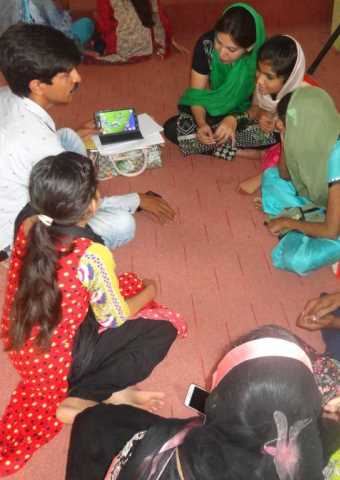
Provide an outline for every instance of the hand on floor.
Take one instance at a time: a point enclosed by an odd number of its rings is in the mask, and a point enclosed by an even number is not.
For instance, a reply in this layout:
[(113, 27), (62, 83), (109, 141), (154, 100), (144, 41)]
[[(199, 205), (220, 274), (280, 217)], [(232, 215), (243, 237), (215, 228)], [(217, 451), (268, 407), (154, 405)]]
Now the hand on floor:
[(162, 224), (168, 221), (173, 221), (176, 214), (173, 208), (169, 204), (168, 202), (161, 197), (157, 196), (154, 194), (143, 193), (139, 193), (140, 201), (140, 207), (141, 209), (150, 213), (156, 217)]

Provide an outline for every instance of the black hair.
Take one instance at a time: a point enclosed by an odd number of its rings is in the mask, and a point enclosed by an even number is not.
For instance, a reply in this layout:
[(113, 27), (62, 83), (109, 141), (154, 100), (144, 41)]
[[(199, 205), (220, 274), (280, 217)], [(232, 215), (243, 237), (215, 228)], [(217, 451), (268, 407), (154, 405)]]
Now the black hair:
[(293, 39), (284, 35), (277, 35), (266, 40), (259, 50), (258, 57), (258, 62), (270, 62), (271, 68), (276, 75), (284, 78), (284, 82), (286, 82), (293, 70), (297, 60), (297, 46)]
[[(178, 449), (178, 457), (186, 478), (196, 478), (202, 480), (249, 480), (278, 480), (274, 459), (271, 455), (264, 452), (263, 448), (267, 442), (275, 444), (278, 434), (273, 415), (275, 411), (280, 411), (286, 416), (289, 427), (302, 420), (310, 421), (298, 435), (297, 442), (299, 453), (297, 470), (293, 480), (322, 480), (323, 456), (318, 422), (321, 409), (321, 398), (312, 372), (298, 360), (282, 357), (263, 357), (243, 362), (233, 368), (221, 381), (208, 397), (205, 408), (206, 424), (191, 429)], [(173, 421), (156, 422), (136, 448), (135, 452), (121, 473), (122, 479), (138, 478), (142, 480), (149, 480), (148, 471), (140, 476), (140, 467), (148, 456), (156, 460), (151, 466), (164, 465), (159, 448), (182, 428), (181, 420), (171, 419)], [(263, 337), (275, 337), (298, 343), (295, 336), (285, 329), (271, 325), (256, 330), (241, 339), (237, 344)], [(178, 462), (174, 454), (162, 476), (166, 480), (178, 479)]]
[(291, 93), (287, 93), (279, 102), (277, 106), (277, 113), (280, 120), (286, 125), (286, 116), (288, 108), (289, 103), (294, 92), (289, 92)]
[(66, 36), (60, 31), (48, 26), (35, 24), (18, 23), (10, 27), (4, 32), (0, 38), (0, 68), (9, 86), (14, 93), (20, 96), (29, 96), (30, 92), (29, 83), (36, 79), (47, 84), (51, 84), (54, 76), (59, 73), (70, 71), (80, 63), (81, 59), (81, 55), (79, 50), (74, 41)]
[(58, 285), (56, 272), (58, 259), (64, 254), (56, 246), (62, 242), (66, 252), (71, 251), (73, 238), (58, 230), (58, 225), (71, 226), (83, 219), (91, 201), (96, 196), (97, 182), (94, 167), (91, 161), (87, 158), (72, 152), (64, 152), (59, 155), (48, 157), (38, 162), (33, 168), (30, 176), (29, 185), (30, 203), (36, 212), (50, 217), (54, 220), (51, 226), (47, 226), (41, 221), (36, 221), (31, 227), (27, 236), (28, 246), (23, 258), (19, 282), (19, 287), (15, 295), (10, 317), (9, 343), (6, 350), (20, 349), (28, 339), (34, 326), (39, 326), (40, 330), (36, 340), (37, 346), (45, 349), (49, 347), (51, 334), (60, 320), (61, 312), (61, 294)]
[(274, 411), (284, 412), (290, 427), (299, 420), (310, 419), (311, 423), (299, 434), (298, 441), (300, 456), (296, 479), (320, 480), (323, 462), (321, 443), (318, 427), (321, 404), (320, 396), (312, 373), (302, 364), (294, 359), (275, 357), (254, 359), (242, 363), (228, 373), (207, 399), (206, 406), (206, 426), (190, 432), (180, 451), (183, 457), (191, 456), (195, 460), (190, 462), (193, 470), (193, 478), (236, 479), (277, 479), (273, 457), (263, 452), (264, 444), (277, 438), (277, 431), (273, 416)]
[[(227, 477), (234, 480), (252, 478), (260, 480), (278, 480), (273, 457), (263, 452), (264, 443), (278, 438), (273, 416), (274, 411), (282, 411), (286, 416), (289, 427), (299, 420), (310, 419), (310, 424), (303, 429), (298, 438), (300, 456), (297, 473), (293, 480), (301, 480), (305, 478), (316, 480), (322, 480), (323, 455), (319, 429), (319, 423), (321, 408), (321, 397), (312, 372), (304, 365), (295, 359), (280, 357), (264, 357), (241, 363), (227, 374), (209, 396), (206, 402), (206, 428), (193, 430), (188, 436), (181, 449), (183, 456), (192, 456), (193, 477), (205, 479), (211, 478), (220, 479)], [(281, 339), (295, 343), (303, 348), (304, 342), (285, 328), (274, 325), (266, 325), (254, 330), (237, 340), (234, 346), (265, 337)]]
[(247, 342), (267, 337), (268, 338), (276, 338), (288, 341), (295, 343), (300, 346), (302, 346), (298, 337), (288, 330), (283, 327), (273, 324), (264, 325), (252, 330), (246, 334), (238, 338), (233, 344), (233, 348)]
[[(321, 406), (319, 393), (312, 373), (301, 363), (291, 358), (267, 357), (248, 361), (239, 365), (226, 375), (209, 396), (206, 403), (206, 423), (191, 429), (178, 449), (181, 466), (186, 478), (196, 478), (202, 480), (249, 480), (278, 480), (273, 457), (263, 451), (264, 444), (276, 440), (278, 435), (273, 415), (276, 410), (285, 414), (289, 428), (299, 420), (310, 420), (309, 424), (302, 430), (298, 437), (299, 456), (296, 475), (293, 480), (322, 480), (323, 457), (318, 422)], [(156, 421), (136, 448), (135, 452), (121, 473), (122, 480), (134, 478), (141, 480), (150, 480), (150, 467), (161, 468), (164, 463), (160, 451), (161, 447), (183, 427), (183, 420), (175, 419), (167, 419), (161, 422)], [(161, 476), (166, 480), (178, 479), (178, 467), (175, 454)], [(149, 463), (141, 475), (141, 466), (150, 457), (156, 461)]]
[(234, 7), (227, 10), (217, 22), (214, 28), (216, 33), (225, 33), (230, 35), (235, 44), (243, 48), (250, 48), (256, 41), (256, 27), (254, 19), (250, 12), (246, 9), (242, 7)]

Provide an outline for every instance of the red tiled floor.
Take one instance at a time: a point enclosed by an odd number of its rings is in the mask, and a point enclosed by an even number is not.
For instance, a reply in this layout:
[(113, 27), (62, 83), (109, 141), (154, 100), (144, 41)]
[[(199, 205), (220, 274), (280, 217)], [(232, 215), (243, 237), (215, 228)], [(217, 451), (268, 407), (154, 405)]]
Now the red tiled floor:
[[(189, 326), (188, 339), (177, 341), (166, 359), (145, 383), (147, 387), (163, 389), (169, 398), (163, 414), (184, 416), (191, 413), (182, 405), (187, 385), (192, 382), (204, 385), (214, 365), (231, 341), (258, 325), (271, 322), (290, 327), (295, 331), (295, 318), (307, 299), (318, 295), (320, 291), (333, 291), (340, 288), (329, 267), (303, 278), (273, 269), (270, 263), (270, 251), (277, 241), (265, 230), (262, 213), (255, 209), (252, 198), (235, 193), (238, 181), (257, 171), (253, 160), (239, 158), (233, 163), (202, 156), (183, 158), (174, 146), (166, 144), (163, 152), (164, 168), (147, 172), (136, 179), (118, 178), (101, 183), (102, 194), (108, 194), (152, 190), (160, 192), (178, 211), (176, 223), (162, 226), (143, 213), (137, 215), (137, 237), (133, 242), (115, 252), (118, 271), (133, 270), (147, 278), (156, 278), (159, 282), (159, 300), (177, 309), (186, 316)], [(139, 112), (147, 111), (160, 122), (176, 112), (176, 101), (186, 84), (189, 70), (189, 57), (175, 53), (164, 61), (157, 58), (135, 65), (106, 67), (94, 66), (81, 66), (83, 84), (72, 105), (55, 109), (53, 113), (60, 125), (76, 126), (91, 117), (94, 110), (104, 107), (134, 105)], [(59, 480), (63, 478), (69, 431), (67, 427), (55, 440), (40, 450), (22, 471), (11, 478), (15, 480), (37, 480), (44, 479)], [(340, 108), (340, 73), (339, 56), (331, 52), (318, 71), (315, 78), (334, 96)], [(296, 36), (304, 45), (309, 63), (327, 37), (327, 27), (320, 25), (316, 27), (293, 27), (285, 30)], [(1, 377), (0, 411), (4, 407), (17, 378), (4, 353), (0, 351)], [(176, 36), (190, 48), (198, 32), (176, 32)], [(321, 347), (319, 335), (299, 331), (301, 335), (317, 347)], [(2, 302), (5, 273), (0, 267)]]

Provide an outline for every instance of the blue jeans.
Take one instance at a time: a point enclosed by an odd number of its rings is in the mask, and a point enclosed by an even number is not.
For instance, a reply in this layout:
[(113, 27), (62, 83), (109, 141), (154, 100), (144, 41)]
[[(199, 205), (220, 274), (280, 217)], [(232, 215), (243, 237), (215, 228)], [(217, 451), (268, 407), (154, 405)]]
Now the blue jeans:
[[(131, 194), (123, 195), (119, 196), (103, 197), (95, 215), (88, 223), (96, 234), (102, 238), (106, 246), (113, 249), (123, 245), (133, 239), (135, 235), (136, 225), (133, 215), (139, 206), (140, 198), (136, 192)], [(64, 128), (57, 131), (58, 136), (62, 145), (66, 151), (71, 151), (86, 156), (87, 154), (85, 146), (78, 134), (73, 130), (68, 128)]]

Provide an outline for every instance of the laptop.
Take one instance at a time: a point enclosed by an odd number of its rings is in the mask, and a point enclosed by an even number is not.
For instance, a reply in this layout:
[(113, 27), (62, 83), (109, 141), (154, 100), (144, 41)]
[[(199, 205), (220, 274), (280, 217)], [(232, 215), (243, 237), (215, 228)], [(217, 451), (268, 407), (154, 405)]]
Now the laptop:
[(124, 108), (126, 109), (112, 110), (103, 110), (95, 112), (95, 120), (96, 126), (99, 130), (99, 137), (101, 144), (105, 145), (107, 144), (127, 141), (143, 139), (139, 126), (137, 116), (134, 108)]

